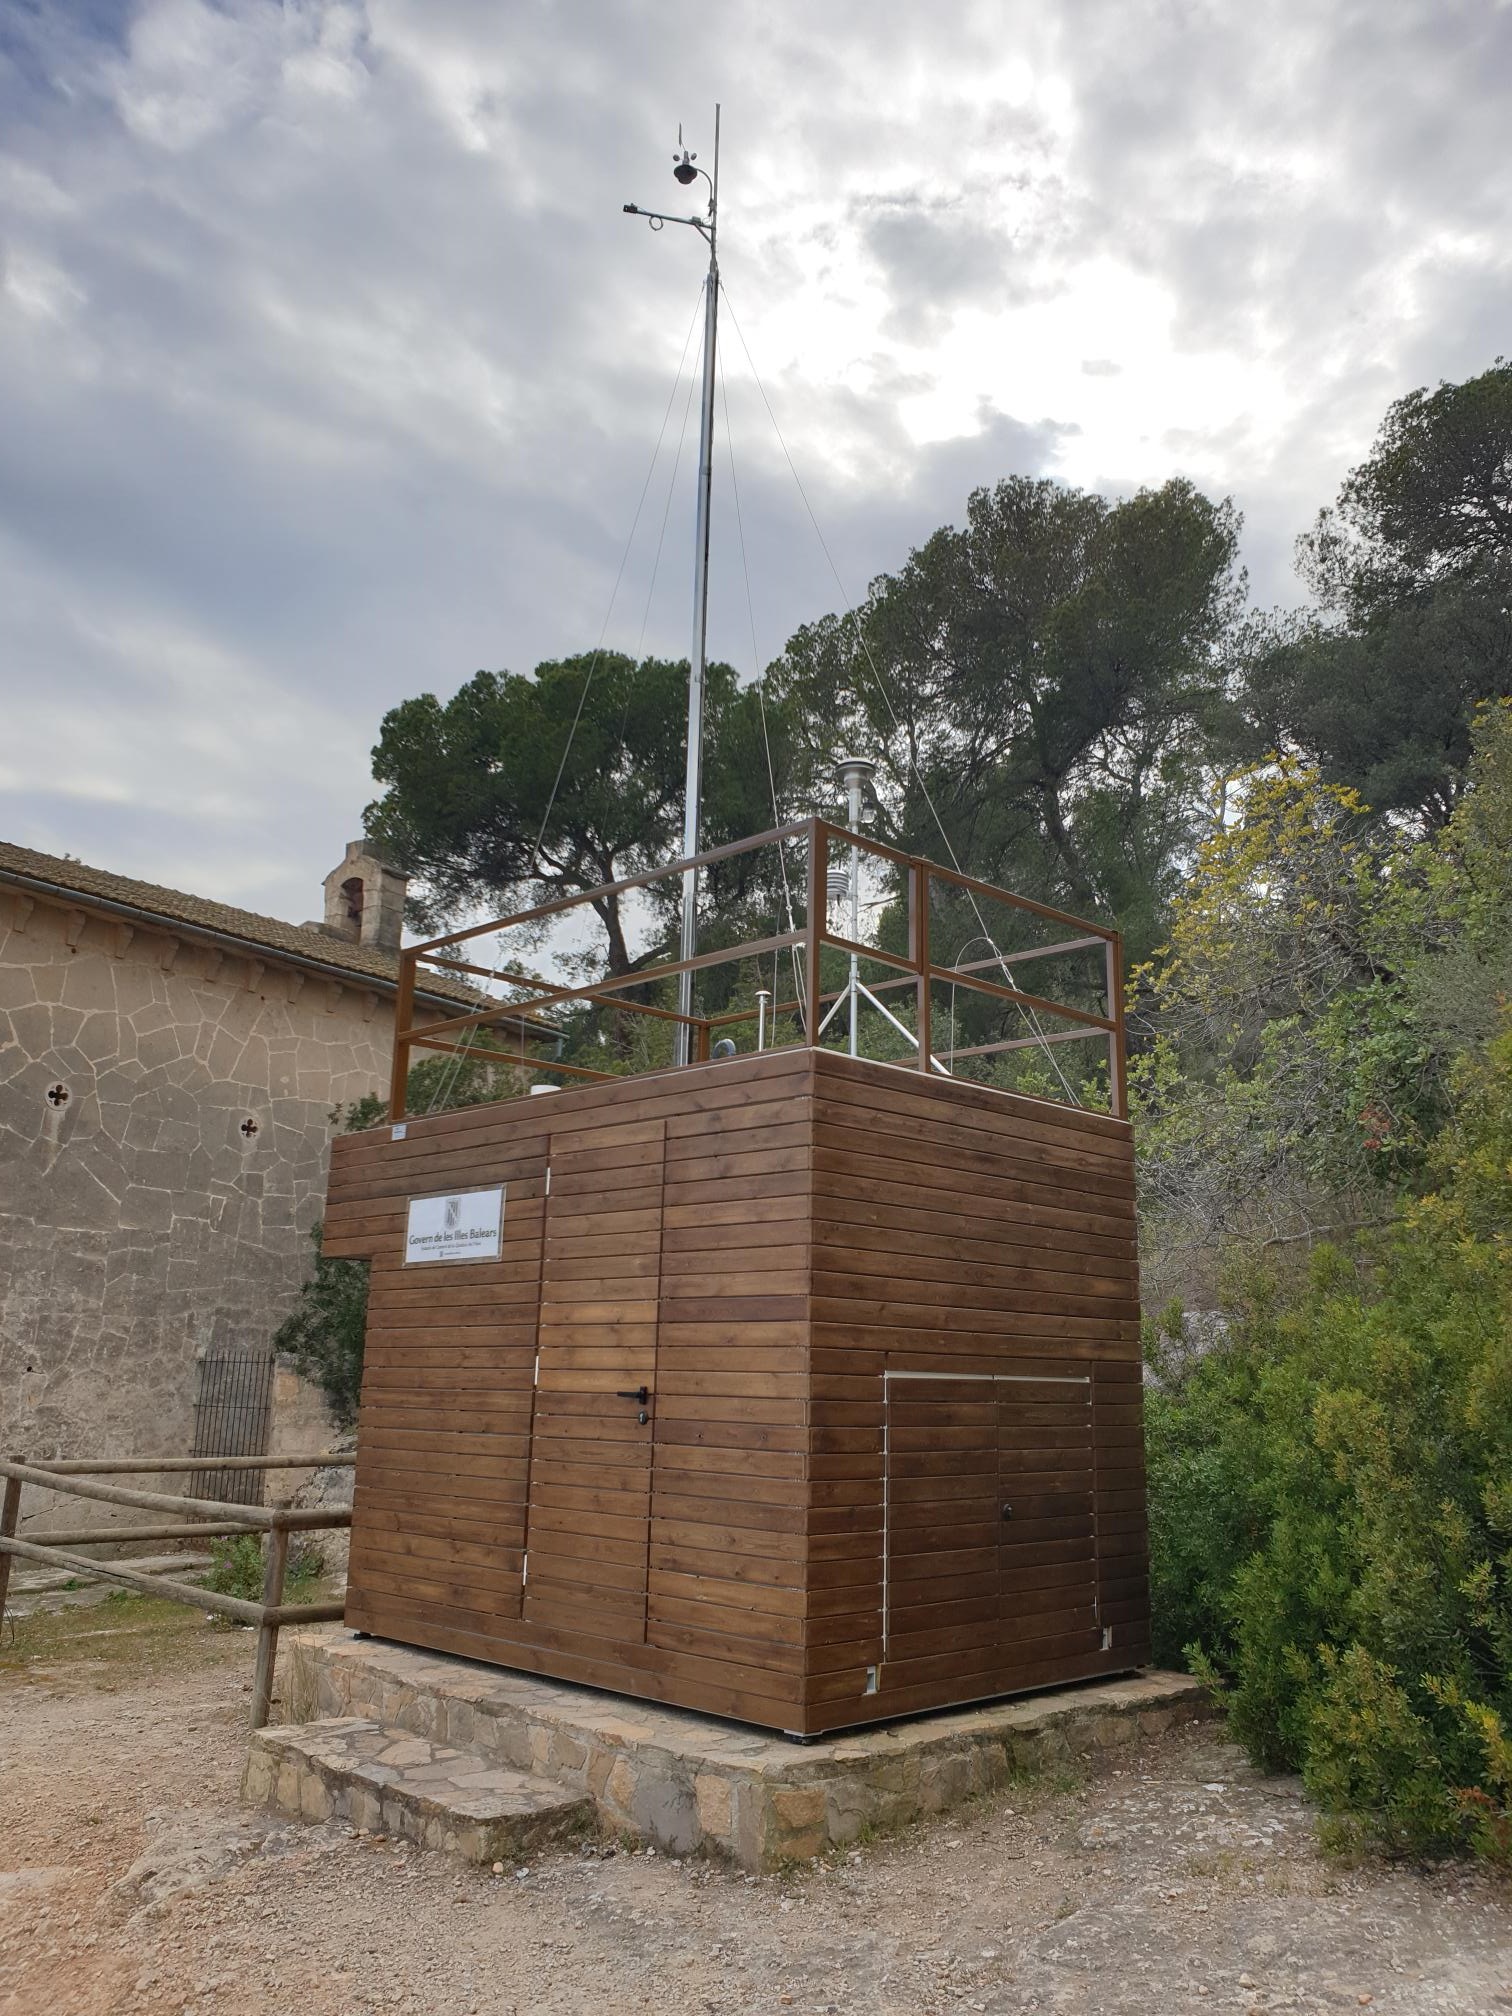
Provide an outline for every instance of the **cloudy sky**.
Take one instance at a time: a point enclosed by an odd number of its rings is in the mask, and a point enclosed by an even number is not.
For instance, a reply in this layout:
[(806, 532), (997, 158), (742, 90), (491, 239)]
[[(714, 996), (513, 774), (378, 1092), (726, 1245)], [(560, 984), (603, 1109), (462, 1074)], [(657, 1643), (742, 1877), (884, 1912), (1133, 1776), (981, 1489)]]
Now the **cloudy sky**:
[[(722, 261), (729, 298), (850, 595), (1004, 473), (1043, 472), (1116, 495), (1179, 472), (1239, 504), (1256, 598), (1296, 601), (1289, 549), (1403, 390), (1488, 366), (1512, 332), (1512, 8), (1495, 0), (1110, 0), (1110, 4), (766, 0), (757, 8), (559, 0), (0, 0), (0, 836), (297, 919), (315, 914), (320, 878), (358, 828), (380, 716), (403, 697), (597, 642), (699, 292), (699, 240), (627, 220), (623, 201), (683, 207), (669, 168), (679, 120), (707, 162), (714, 99), (723, 100)], [(725, 328), (728, 402), (762, 656), (839, 596), (760, 403), (738, 335)], [(611, 644), (683, 655), (689, 630), (692, 419), (674, 483), (680, 393), (609, 624)], [(711, 648), (749, 667), (753, 652), (721, 438)]]

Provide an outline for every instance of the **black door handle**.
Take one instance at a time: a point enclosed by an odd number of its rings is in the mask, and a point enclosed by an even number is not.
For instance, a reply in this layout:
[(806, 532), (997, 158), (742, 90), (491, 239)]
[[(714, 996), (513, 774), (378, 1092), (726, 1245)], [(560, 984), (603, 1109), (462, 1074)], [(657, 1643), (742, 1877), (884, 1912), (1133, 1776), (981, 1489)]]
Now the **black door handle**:
[(1004, 1521), (1009, 1521), (1012, 1517), (1012, 1508), (1011, 1504), (1003, 1504), (1001, 1512), (1001, 1516)]
[(617, 1391), (615, 1397), (628, 1398), (637, 1402), (644, 1407), (649, 1401), (649, 1389), (645, 1384), (631, 1391)]

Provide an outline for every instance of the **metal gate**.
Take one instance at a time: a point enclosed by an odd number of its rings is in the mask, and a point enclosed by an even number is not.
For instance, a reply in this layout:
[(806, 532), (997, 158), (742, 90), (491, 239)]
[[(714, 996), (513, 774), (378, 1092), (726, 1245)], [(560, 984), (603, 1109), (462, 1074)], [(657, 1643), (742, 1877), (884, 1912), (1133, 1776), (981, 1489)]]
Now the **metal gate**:
[[(208, 1353), (198, 1358), (192, 1457), (261, 1456), (267, 1452), (275, 1358), (273, 1352), (233, 1352)], [(191, 1473), (189, 1494), (234, 1503), (262, 1504), (264, 1476), (260, 1471), (206, 1469)]]

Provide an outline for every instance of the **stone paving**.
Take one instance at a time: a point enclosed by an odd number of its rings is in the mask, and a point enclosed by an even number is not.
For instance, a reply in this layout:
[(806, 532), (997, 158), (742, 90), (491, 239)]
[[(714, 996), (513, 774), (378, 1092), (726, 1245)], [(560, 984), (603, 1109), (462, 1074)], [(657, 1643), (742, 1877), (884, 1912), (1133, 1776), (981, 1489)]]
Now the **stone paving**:
[(483, 1865), (528, 1854), (596, 1825), (593, 1800), (550, 1781), (488, 1763), (488, 1759), (360, 1718), (343, 1718), (262, 1730), (253, 1736), (241, 1790), (246, 1803), (307, 1821), (342, 1820), (363, 1831), (407, 1839)]
[(638, 1838), (674, 1855), (708, 1850), (754, 1870), (810, 1860), (827, 1849), (950, 1811), (1023, 1773), (1099, 1763), (1135, 1741), (1210, 1712), (1198, 1684), (1186, 1676), (1147, 1672), (798, 1744), (759, 1730), (333, 1630), (290, 1633), (284, 1692), (287, 1713), (306, 1722), (355, 1717), (590, 1797), (604, 1830)]

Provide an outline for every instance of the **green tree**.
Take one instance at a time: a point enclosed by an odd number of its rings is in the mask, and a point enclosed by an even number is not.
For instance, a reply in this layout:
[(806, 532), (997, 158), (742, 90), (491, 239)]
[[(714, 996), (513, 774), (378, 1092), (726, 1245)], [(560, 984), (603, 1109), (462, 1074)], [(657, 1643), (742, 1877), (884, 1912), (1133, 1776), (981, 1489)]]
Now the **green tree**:
[(1257, 747), (1289, 746), (1318, 763), (1326, 780), (1353, 787), (1377, 812), (1405, 812), (1434, 828), (1451, 817), (1470, 752), (1470, 724), (1476, 703), (1512, 691), (1512, 364), (1502, 361), (1467, 382), (1412, 392), (1389, 408), (1370, 456), (1346, 478), (1337, 501), (1298, 544), (1298, 569), (1319, 600), (1317, 613), (1258, 618), (1248, 626), (1236, 657)]
[(1391, 610), (1451, 581), (1474, 580), (1512, 554), (1512, 364), (1499, 358), (1490, 369), (1467, 381), (1409, 393), (1389, 407), (1370, 456), (1347, 476), (1335, 506), (1324, 510), (1298, 550), (1301, 570), (1325, 607), (1355, 619), (1366, 619), (1379, 609)]
[(1388, 896), (1412, 851), (1407, 837), (1373, 820), (1353, 792), (1324, 782), (1313, 767), (1288, 759), (1228, 781), (1228, 817), (1205, 840), (1173, 908), (1169, 938), (1156, 961), (1136, 971), (1130, 1011), (1139, 1040), (1131, 1066), (1146, 1271), (1156, 1293), (1205, 1291), (1225, 1249), (1301, 1245), (1344, 1225), (1390, 1215), (1394, 1184), (1413, 1175), (1443, 1113), (1444, 1061), (1424, 1039), (1398, 972), (1386, 957)]
[(1203, 845), (1174, 907), (1168, 944), (1136, 977), (1131, 1016), (1140, 1041), (1130, 1076), (1136, 1110), (1147, 1272), (1158, 1289), (1194, 1289), (1181, 1255), (1217, 1255), (1226, 1245), (1294, 1243), (1393, 1211), (1398, 1191), (1420, 1181), (1431, 1144), (1448, 1112), (1451, 1079), (1461, 1057), (1488, 1041), (1512, 992), (1512, 701), (1484, 704), (1470, 721), (1471, 756), (1448, 825), (1428, 836), (1374, 818), (1356, 794), (1292, 757), (1228, 781), (1228, 815)]
[(1446, 1056), (1483, 1043), (1495, 1032), (1500, 1007), (1512, 998), (1512, 699), (1481, 703), (1470, 721), (1471, 759), (1452, 816), (1430, 845), (1411, 850), (1409, 871), (1393, 880), (1384, 909), (1386, 956), (1400, 972), (1417, 1021)]
[[(892, 838), (920, 853), (940, 854), (935, 811), (971, 872), (1063, 907), (1112, 913), (1140, 952), (1152, 946), (1197, 826), (1204, 761), (1226, 715), (1221, 646), (1242, 602), (1237, 513), (1178, 480), (1117, 503), (1043, 479), (1012, 478), (971, 494), (963, 528), (943, 527), (910, 556), (899, 573), (876, 580), (856, 621), (832, 615), (792, 637), (776, 674), (811, 734), (814, 768), (842, 744), (881, 759), (884, 814)], [(960, 939), (979, 928), (966, 910), (957, 924)]]
[[(415, 918), (437, 927), (472, 909), (516, 910), (599, 887), (674, 859), (680, 851), (685, 764), (687, 664), (604, 652), (542, 663), (531, 676), (480, 671), (447, 702), (426, 693), (386, 714), (372, 764), (384, 794), (366, 811), (367, 827), (422, 884)], [(758, 695), (739, 688), (733, 669), (718, 662), (707, 667), (704, 845), (769, 826), (772, 810)], [(608, 973), (624, 976), (667, 950), (664, 942), (632, 955), (633, 899), (609, 894), (590, 905), (603, 932)], [(708, 902), (752, 894), (753, 884), (732, 873), (707, 879)], [(767, 709), (774, 763), (785, 760), (791, 744), (779, 708)], [(670, 886), (651, 900), (653, 917), (665, 922), (677, 900)]]

